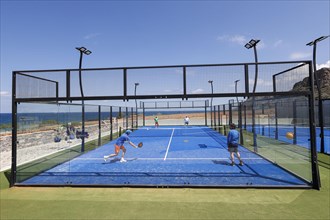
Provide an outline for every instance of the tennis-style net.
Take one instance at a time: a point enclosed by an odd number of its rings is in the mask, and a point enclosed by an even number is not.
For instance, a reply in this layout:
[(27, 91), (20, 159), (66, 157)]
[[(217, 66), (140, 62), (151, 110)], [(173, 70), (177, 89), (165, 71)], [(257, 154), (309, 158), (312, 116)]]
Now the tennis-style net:
[(151, 127), (144, 127), (134, 131), (130, 136), (133, 137), (181, 137), (179, 136), (188, 137), (203, 137), (208, 136), (209, 132), (212, 132), (212, 129), (208, 127), (204, 126), (199, 127), (197, 126), (192, 127), (186, 126), (188, 127), (161, 127), (163, 128), (157, 127), (159, 128)]

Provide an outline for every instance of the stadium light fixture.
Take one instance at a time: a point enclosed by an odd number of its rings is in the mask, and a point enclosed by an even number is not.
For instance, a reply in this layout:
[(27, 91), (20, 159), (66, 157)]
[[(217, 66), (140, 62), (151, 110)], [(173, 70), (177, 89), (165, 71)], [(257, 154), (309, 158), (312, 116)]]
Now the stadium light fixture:
[(246, 42), (245, 46), (248, 50), (249, 49), (256, 46), (258, 43), (259, 41), (260, 43), (260, 40), (252, 39), (247, 43)]
[(76, 47), (77, 50), (84, 54), (89, 55), (92, 53), (92, 52), (84, 47)]
[(249, 49), (253, 48), (254, 50), (255, 59), (256, 67), (255, 76), (255, 80), (253, 89), (253, 93), (255, 93), (257, 83), (258, 75), (258, 64), (257, 66), (258, 60), (256, 46), (260, 41), (261, 40), (251, 39), (246, 45), (245, 43), (245, 48)]
[(328, 38), (329, 36), (330, 38), (330, 35), (326, 36), (322, 36), (306, 44), (306, 46), (311, 46), (319, 42)]
[(326, 39), (329, 37), (330, 37), (330, 35), (326, 36), (322, 36), (306, 44), (306, 46), (313, 46), (313, 69), (315, 73), (316, 70), (316, 47), (317, 43)]

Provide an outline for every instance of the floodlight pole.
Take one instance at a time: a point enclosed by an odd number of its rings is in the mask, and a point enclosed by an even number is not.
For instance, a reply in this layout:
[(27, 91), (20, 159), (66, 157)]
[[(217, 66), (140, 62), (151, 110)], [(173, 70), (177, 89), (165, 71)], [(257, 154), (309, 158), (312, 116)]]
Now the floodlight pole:
[(139, 86), (139, 83), (136, 83), (134, 84), (135, 86), (134, 94), (135, 98), (136, 114), (136, 129), (138, 126), (138, 108), (137, 104), (136, 95), (137, 86)]
[(257, 51), (256, 46), (260, 40), (251, 39), (245, 46), (248, 49), (252, 48), (254, 49), (255, 63), (255, 78), (253, 90), (252, 105), (252, 123), (253, 141), (254, 151), (257, 152), (257, 136), (255, 130), (255, 110), (254, 108), (255, 98), (254, 94), (256, 90), (258, 75), (258, 62)]
[(79, 47), (75, 48), (80, 52), (79, 67), (79, 77), (80, 89), (82, 100), (82, 128), (81, 137), (82, 141), (81, 148), (81, 152), (84, 152), (85, 148), (85, 111), (84, 100), (84, 96), (82, 82), (81, 70), (82, 68), (82, 62), (83, 54), (90, 55), (91, 53), (92, 52), (88, 50), (84, 47), (77, 48)]
[(211, 84), (211, 94), (212, 94), (210, 107), (211, 111), (211, 128), (213, 125), (213, 118), (212, 114), (213, 116), (212, 112), (213, 100), (213, 80), (210, 80), (207, 82)]
[(320, 78), (316, 76), (316, 53), (317, 43), (328, 38), (330, 35), (326, 36), (323, 36), (316, 39), (306, 44), (306, 46), (313, 46), (313, 70), (314, 74), (313, 75), (316, 82), (317, 87), (318, 91), (318, 110), (319, 120), (321, 144), (320, 148), (320, 152), (323, 153), (324, 153), (325, 149), (324, 136), (324, 127), (323, 118), (324, 120), (323, 111), (323, 107), (322, 96), (321, 91)]

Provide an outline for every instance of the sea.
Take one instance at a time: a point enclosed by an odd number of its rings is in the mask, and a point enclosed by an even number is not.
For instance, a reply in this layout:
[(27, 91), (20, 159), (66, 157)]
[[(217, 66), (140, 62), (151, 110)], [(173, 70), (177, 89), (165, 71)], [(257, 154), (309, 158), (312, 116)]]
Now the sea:
[[(45, 121), (50, 120), (57, 121), (58, 123), (77, 122), (81, 121), (81, 112), (59, 113), (53, 113), (46, 112), (42, 113), (18, 113), (18, 121), (24, 123), (29, 124), (29, 121), (33, 123)], [(12, 130), (10, 127), (12, 122), (12, 113), (0, 113), (0, 132)], [(156, 115), (178, 114), (187, 113), (186, 114), (200, 112), (202, 111), (146, 111), (145, 116)], [(88, 121), (94, 120), (98, 120), (98, 112), (85, 112), (85, 120)], [(110, 117), (109, 112), (101, 112), (101, 120), (108, 119)], [(119, 114), (119, 112), (113, 112), (113, 117), (117, 117)], [(138, 114), (142, 114), (141, 110)], [(120, 113), (124, 116), (124, 112)]]

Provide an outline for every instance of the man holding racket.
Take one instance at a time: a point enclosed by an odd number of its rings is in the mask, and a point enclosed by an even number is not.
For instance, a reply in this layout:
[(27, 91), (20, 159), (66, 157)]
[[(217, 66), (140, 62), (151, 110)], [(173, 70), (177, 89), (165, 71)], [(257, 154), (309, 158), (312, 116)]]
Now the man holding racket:
[(135, 148), (142, 147), (143, 143), (141, 142), (140, 142), (137, 147), (134, 143), (133, 144), (130, 140), (129, 135), (133, 132), (130, 130), (126, 130), (126, 132), (119, 137), (116, 141), (115, 145), (115, 153), (113, 154), (107, 155), (109, 156), (104, 156), (104, 161), (108, 161), (106, 160), (110, 158), (118, 155), (120, 150), (122, 150), (122, 153), (120, 162), (127, 162), (124, 158), (126, 152), (126, 148), (124, 147), (124, 143), (127, 142), (133, 147)]
[(243, 162), (241, 159), (240, 154), (238, 151), (238, 142), (240, 134), (239, 133), (236, 129), (236, 125), (233, 123), (231, 124), (230, 125), (230, 130), (228, 134), (227, 139), (228, 151), (230, 152), (231, 166), (233, 166), (235, 165), (234, 160), (234, 153), (236, 153), (237, 157), (238, 158), (240, 162), (239, 164), (242, 166), (243, 166)]
[(158, 123), (159, 120), (157, 116), (154, 118), (155, 123), (155, 127), (158, 128), (159, 126), (159, 121)]

